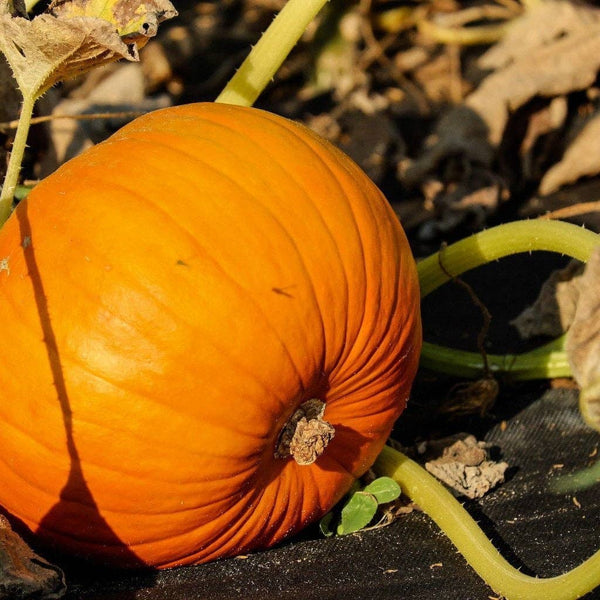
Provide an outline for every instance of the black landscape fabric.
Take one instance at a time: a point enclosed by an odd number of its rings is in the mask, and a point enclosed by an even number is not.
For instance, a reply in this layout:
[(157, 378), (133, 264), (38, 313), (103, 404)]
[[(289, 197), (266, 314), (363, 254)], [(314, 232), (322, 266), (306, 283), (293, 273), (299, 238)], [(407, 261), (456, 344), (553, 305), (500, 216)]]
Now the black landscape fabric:
[[(151, 573), (123, 575), (98, 571), (67, 571), (70, 588), (66, 597), (70, 600), (170, 600), (281, 599), (324, 600), (329, 599), (364, 600), (487, 600), (496, 596), (470, 568), (451, 544), (426, 515), (414, 511), (386, 527), (337, 538), (319, 538), (316, 529), (275, 549), (203, 565)], [(598, 486), (556, 494), (548, 486), (556, 478), (589, 466), (598, 458), (600, 436), (582, 422), (577, 406), (577, 391), (567, 389), (540, 391), (536, 400), (506, 421), (493, 426), (484, 437), (498, 449), (501, 458), (510, 464), (506, 482), (479, 501), (468, 501), (466, 506), (509, 561), (526, 573), (547, 577), (557, 575), (578, 565), (600, 547), (600, 494)], [(600, 600), (600, 590), (595, 590), (585, 600)]]

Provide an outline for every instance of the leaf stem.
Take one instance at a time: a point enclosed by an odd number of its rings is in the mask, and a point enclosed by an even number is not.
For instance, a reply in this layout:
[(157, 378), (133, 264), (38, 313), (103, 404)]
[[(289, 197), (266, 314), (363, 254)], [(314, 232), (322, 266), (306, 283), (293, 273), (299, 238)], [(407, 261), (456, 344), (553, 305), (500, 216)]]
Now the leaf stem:
[(583, 563), (565, 574), (545, 579), (525, 575), (505, 560), (463, 506), (437, 481), (415, 462), (391, 447), (385, 445), (374, 466), (376, 474), (391, 477), (397, 481), (406, 495), (423, 509), (444, 532), (475, 571), (495, 592), (509, 600), (575, 600), (600, 585), (600, 550)]
[(27, 139), (36, 98), (32, 95), (24, 94), (20, 115), (11, 151), (4, 182), (0, 196), (0, 228), (10, 215), (15, 191), (17, 186), (22, 163), (26, 146)]
[[(550, 251), (568, 255), (584, 262), (588, 260), (594, 247), (600, 245), (600, 235), (567, 222), (542, 220), (523, 220), (504, 224), (480, 232), (453, 244), (421, 261), (417, 266), (423, 298), (447, 281), (471, 269), (512, 254), (535, 251)], [(563, 347), (565, 342), (560, 338), (529, 352), (516, 355), (487, 355), (490, 371), (506, 373), (512, 379), (531, 379), (568, 376), (572, 373)], [(420, 365), (437, 371), (461, 377), (477, 377), (483, 373), (485, 366), (481, 354), (452, 349), (426, 342), (423, 346)], [(443, 257), (443, 267), (439, 262)]]
[[(564, 346), (564, 335), (531, 351), (520, 354), (508, 354), (504, 355), (486, 354), (488, 367), (492, 374), (502, 373), (511, 381), (565, 377), (571, 376), (571, 370)], [(421, 354), (420, 365), (425, 368), (450, 375), (467, 378), (478, 378), (485, 372), (485, 365), (481, 353), (453, 349), (424, 341)]]
[(421, 296), (425, 297), (450, 279), (445, 270), (453, 276), (457, 276), (471, 269), (513, 254), (536, 251), (549, 251), (568, 255), (584, 262), (588, 260), (593, 249), (600, 244), (600, 235), (576, 225), (561, 221), (536, 220), (538, 219), (511, 222), (487, 229), (455, 243), (442, 250), (444, 270), (439, 263), (439, 252), (434, 254), (423, 260), (417, 265), (421, 289)]
[(236, 73), (216, 99), (216, 102), (245, 106), (251, 106), (271, 80), (280, 66), (313, 19), (328, 0), (289, 0), (253, 48)]

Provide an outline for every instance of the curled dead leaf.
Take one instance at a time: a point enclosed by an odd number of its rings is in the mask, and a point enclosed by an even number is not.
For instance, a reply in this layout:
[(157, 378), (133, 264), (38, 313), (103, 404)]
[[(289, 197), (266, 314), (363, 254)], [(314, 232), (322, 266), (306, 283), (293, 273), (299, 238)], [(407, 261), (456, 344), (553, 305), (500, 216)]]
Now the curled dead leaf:
[(571, 143), (561, 160), (548, 170), (542, 179), (539, 188), (540, 194), (544, 196), (553, 193), (565, 184), (573, 183), (582, 177), (595, 175), (600, 173), (600, 109), (592, 116)]
[(76, 18), (63, 21), (45, 13), (31, 20), (20, 17), (3, 16), (0, 20), (0, 47), (11, 67), (15, 78), (23, 94), (38, 97), (59, 81), (76, 76), (95, 66), (123, 58), (130, 60), (137, 60), (137, 55), (119, 38), (111, 24), (100, 19)]
[(65, 578), (61, 569), (53, 565), (35, 553), (11, 527), (9, 521), (4, 516), (0, 514), (0, 599), (7, 600), (49, 600), (61, 598), (66, 592)]
[(30, 20), (22, 16), (14, 16), (5, 0), (0, 11), (0, 49), (5, 56), (22, 93), (28, 97), (37, 98), (59, 81), (79, 75), (96, 66), (124, 58), (128, 60), (138, 60), (138, 48), (150, 37), (155, 35), (158, 23), (177, 14), (168, 0), (159, 0), (153, 5), (130, 2), (87, 2), (80, 0), (76, 3), (66, 1), (53, 8), (53, 14), (48, 13), (40, 15)]
[(600, 431), (600, 246), (598, 246), (591, 255), (581, 279), (580, 294), (573, 322), (567, 334), (566, 347), (570, 365), (574, 376), (581, 389), (580, 396), (580, 407), (583, 417), (590, 426)]
[(60, 18), (87, 17), (101, 18), (115, 25), (118, 33), (122, 40), (128, 44), (135, 44), (139, 50), (152, 37), (156, 35), (159, 23), (163, 21), (177, 16), (177, 12), (169, 0), (154, 0), (133, 2), (126, 0), (107, 1), (103, 0), (54, 0), (48, 10), (55, 16)]
[(544, 283), (537, 298), (533, 304), (522, 311), (511, 323), (517, 330), (522, 339), (529, 339), (539, 336), (545, 336), (558, 337), (567, 331), (573, 321), (580, 293), (580, 285), (583, 266), (579, 261), (572, 261), (565, 268), (554, 271)]
[[(453, 210), (436, 213), (435, 231), (456, 227), (463, 212), (457, 205), (455, 190), (471, 198), (484, 198), (489, 202), (482, 214), (493, 212), (506, 195), (503, 190), (518, 190), (523, 184), (522, 177), (528, 182), (541, 180), (549, 162), (556, 160), (556, 145), (551, 143), (563, 128), (569, 126), (569, 94), (594, 86), (600, 67), (600, 8), (565, 0), (550, 0), (529, 6), (523, 15), (512, 20), (508, 33), (479, 59), (478, 66), (485, 75), (478, 86), (461, 103), (445, 113), (438, 123), (424, 152), (401, 173), (403, 183), (411, 187), (419, 187), (429, 180), (440, 180), (444, 187), (435, 202), (436, 206), (451, 206)], [(582, 132), (580, 142), (544, 180), (541, 189), (545, 192), (568, 180), (600, 172), (599, 150), (595, 150), (599, 135), (589, 122), (590, 131)], [(495, 202), (490, 202), (491, 194), (479, 194), (479, 190), (493, 187), (495, 182), (491, 177), (484, 181), (472, 179), (475, 173), (494, 173), (493, 161), (500, 160), (506, 166), (515, 163), (515, 156), (504, 156), (516, 147), (515, 140), (523, 137), (520, 150), (521, 169), (511, 169), (516, 181), (502, 181)], [(530, 106), (529, 127), (523, 128), (518, 118), (511, 120), (515, 112)], [(545, 143), (549, 144), (543, 160), (538, 161), (534, 155), (540, 151)], [(531, 112), (536, 106), (534, 100), (544, 98), (537, 103), (547, 105), (543, 111)], [(501, 174), (508, 179), (511, 170), (507, 168)], [(472, 218), (463, 219), (468, 225)], [(583, 153), (586, 160), (579, 160)]]
[(427, 461), (424, 468), (443, 482), (458, 494), (472, 499), (479, 498), (504, 481), (505, 472), (508, 467), (507, 462), (496, 462), (489, 459), (487, 445), (483, 442), (478, 442), (474, 436), (470, 435), (443, 447), (442, 455), (436, 459)]
[[(511, 113), (536, 96), (553, 97), (588, 88), (594, 82), (600, 66), (600, 23), (597, 22), (556, 39), (550, 44), (533, 49), (527, 54), (488, 76), (477, 89), (466, 99), (465, 104), (482, 117), (488, 128), (488, 138), (494, 146), (499, 144)], [(544, 25), (536, 21), (535, 29), (543, 29)], [(528, 18), (534, 20), (536, 10), (532, 13)]]

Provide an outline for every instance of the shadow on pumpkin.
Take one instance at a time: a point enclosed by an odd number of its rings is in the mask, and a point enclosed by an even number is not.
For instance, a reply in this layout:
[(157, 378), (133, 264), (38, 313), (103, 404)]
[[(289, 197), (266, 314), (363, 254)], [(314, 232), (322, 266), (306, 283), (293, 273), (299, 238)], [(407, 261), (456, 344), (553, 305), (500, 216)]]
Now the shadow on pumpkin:
[[(70, 459), (70, 473), (61, 491), (59, 500), (42, 519), (35, 534), (53, 550), (51, 539), (54, 534), (60, 534), (74, 521), (80, 529), (78, 533), (84, 540), (87, 536), (86, 531), (93, 532), (93, 539), (102, 539), (102, 545), (112, 547), (111, 554), (115, 558), (114, 562), (123, 566), (148, 569), (145, 564), (123, 543), (100, 514), (92, 493), (86, 482), (73, 434), (72, 414), (68, 392), (61, 364), (60, 352), (52, 326), (42, 278), (35, 258), (35, 244), (25, 205), (16, 211), (20, 225), (21, 238), (33, 241), (24, 253), (29, 275), (33, 286), (36, 304), (58, 401), (62, 411), (67, 449)], [(62, 566), (72, 560), (58, 557)], [(75, 559), (85, 560), (87, 556), (81, 555)]]

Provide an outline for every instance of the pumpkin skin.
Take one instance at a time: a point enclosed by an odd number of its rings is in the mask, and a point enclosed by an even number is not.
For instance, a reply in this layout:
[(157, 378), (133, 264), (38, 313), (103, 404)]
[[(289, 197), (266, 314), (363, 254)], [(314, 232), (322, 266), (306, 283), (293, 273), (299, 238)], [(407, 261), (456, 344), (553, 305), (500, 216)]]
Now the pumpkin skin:
[[(349, 158), (302, 126), (259, 110), (208, 103), (169, 108), (143, 116), (47, 177), (23, 200), (0, 233), (0, 290), (1, 312), (0, 379), (3, 391), (0, 412), (0, 505), (48, 545), (107, 565), (164, 567), (203, 562), (273, 545), (325, 514), (372, 464), (404, 407), (417, 366), (421, 342), (418, 283), (414, 262), (402, 228), (380, 191)], [(282, 430), (299, 405), (314, 397), (326, 402), (324, 417), (336, 431), (322, 455), (309, 466), (273, 455)]]

